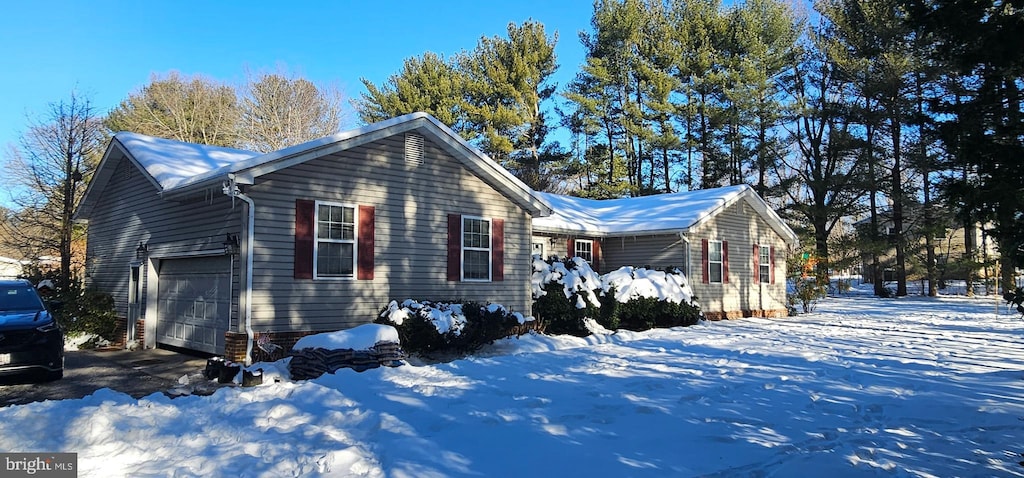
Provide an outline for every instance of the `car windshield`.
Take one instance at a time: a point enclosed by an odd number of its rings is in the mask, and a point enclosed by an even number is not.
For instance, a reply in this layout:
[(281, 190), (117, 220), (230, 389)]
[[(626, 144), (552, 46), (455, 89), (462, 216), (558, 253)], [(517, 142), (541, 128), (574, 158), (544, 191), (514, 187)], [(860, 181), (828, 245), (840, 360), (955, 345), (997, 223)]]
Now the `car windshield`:
[(31, 286), (23, 285), (15, 286), (0, 286), (0, 312), (34, 310), (41, 310), (43, 305), (37, 293)]

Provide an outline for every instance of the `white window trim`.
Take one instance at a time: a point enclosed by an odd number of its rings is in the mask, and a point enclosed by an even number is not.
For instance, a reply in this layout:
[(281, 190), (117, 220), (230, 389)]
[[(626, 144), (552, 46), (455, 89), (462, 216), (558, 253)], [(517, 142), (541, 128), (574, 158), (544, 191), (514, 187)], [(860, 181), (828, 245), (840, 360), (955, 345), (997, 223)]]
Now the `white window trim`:
[[(460, 280), (466, 282), (491, 282), (493, 277), (493, 255), (492, 251), (493, 235), (493, 225), (491, 219), (477, 216), (463, 215), (460, 227), (460, 252), (461, 256), (460, 261)], [(465, 252), (468, 250), (473, 251), (487, 251), (488, 274), (486, 279), (478, 278), (465, 278), (466, 264)], [(467, 220), (477, 220), (486, 222), (488, 225), (488, 234), (489, 240), (486, 248), (472, 247), (467, 247), (465, 239), (465, 227)]]
[[(544, 250), (545, 248), (543, 242), (531, 242), (531, 255), (539, 255), (542, 260), (546, 258)], [(539, 253), (535, 253), (536, 249), (538, 249), (539, 245)]]
[(578, 246), (581, 244), (589, 244), (590, 248), (589, 252), (592, 259), (585, 261), (589, 264), (593, 264), (594, 254), (593, 244), (593, 240), (585, 239), (575, 239), (573, 246), (574, 249), (573, 254), (574, 257), (579, 257), (580, 248)]
[[(312, 267), (314, 280), (337, 280), (344, 281), (355, 280), (358, 272), (359, 215), (359, 208), (356, 204), (325, 201), (315, 201), (313, 223), (314, 228), (313, 233), (313, 239), (314, 243), (313, 252), (313, 262)], [(325, 242), (340, 243), (353, 243), (353, 272), (351, 276), (320, 276), (318, 270), (318, 265), (319, 245), (321, 241)], [(354, 235), (352, 240), (325, 239), (319, 238), (319, 210), (320, 206), (331, 206), (352, 208), (354, 212), (353, 216), (354, 224)]]
[[(759, 270), (755, 272), (758, 274), (758, 281), (760, 284), (769, 285), (771, 284), (771, 269), (773, 265), (771, 263), (771, 245), (758, 244), (759, 250), (758, 248), (759, 255), (758, 260)], [(761, 277), (761, 268), (767, 268), (767, 278), (765, 279)], [(768, 260), (761, 260), (766, 258)]]
[[(720, 284), (724, 283), (725, 270), (724, 269), (724, 261), (725, 253), (723, 240), (708, 240), (708, 249), (707, 253), (708, 257), (707, 270), (708, 283)], [(720, 256), (720, 260), (716, 261), (712, 259), (712, 244), (718, 244), (721, 252)], [(714, 264), (718, 265), (720, 272), (720, 277), (718, 281), (714, 281), (712, 277), (711, 271)]]

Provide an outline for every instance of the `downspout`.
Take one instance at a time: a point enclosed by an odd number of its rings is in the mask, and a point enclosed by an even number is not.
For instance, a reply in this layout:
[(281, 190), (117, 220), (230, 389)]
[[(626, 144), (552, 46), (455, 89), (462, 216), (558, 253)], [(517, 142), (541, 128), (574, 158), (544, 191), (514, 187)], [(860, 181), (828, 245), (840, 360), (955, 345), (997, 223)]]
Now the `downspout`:
[(679, 238), (685, 243), (684, 266), (684, 273), (689, 284), (692, 280), (690, 276), (691, 263), (691, 245), (689, 240), (686, 236), (686, 231), (679, 231), (678, 234)]
[(241, 192), (235, 181), (235, 176), (229, 173), (228, 178), (229, 182), (225, 183), (223, 189), (224, 194), (241, 200), (247, 203), (247, 221), (245, 269), (245, 285), (244, 289), (245, 295), (244, 321), (247, 338), (245, 360), (245, 365), (252, 365), (252, 350), (254, 338), (254, 333), (251, 326), (253, 262), (254, 252), (254, 233), (255, 205), (253, 200)]

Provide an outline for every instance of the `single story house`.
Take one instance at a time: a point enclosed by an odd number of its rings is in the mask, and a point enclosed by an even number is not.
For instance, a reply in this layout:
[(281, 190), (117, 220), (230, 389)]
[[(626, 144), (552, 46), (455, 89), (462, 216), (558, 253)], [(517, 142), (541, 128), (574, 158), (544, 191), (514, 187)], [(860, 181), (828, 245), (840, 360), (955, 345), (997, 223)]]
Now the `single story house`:
[(181, 142), (124, 132), (114, 135), (75, 215), (88, 225), (85, 272), (86, 285), (112, 294), (123, 323), (125, 339), (149, 348), (162, 344), (224, 355), (233, 360), (251, 360), (255, 343), (265, 338), (287, 349), (304, 335), (348, 328), (373, 320), (389, 300), (406, 298), (457, 299), (498, 302), (524, 313), (531, 313), (531, 254), (590, 255), (600, 270), (626, 265), (681, 266), (694, 278), (692, 286), (710, 316), (771, 315), (785, 312), (785, 265), (787, 246), (796, 243), (795, 235), (748, 186), (598, 202), (535, 192), (429, 114), (414, 113), (266, 154)]
[(394, 298), (454, 298), (500, 302), (528, 314), (531, 307), (531, 220), (551, 213), (550, 208), (535, 192), (428, 114), (414, 113), (266, 154), (175, 141), (122, 132), (113, 137), (75, 216), (88, 224), (86, 284), (112, 294), (125, 321), (125, 337), (152, 348), (159, 343), (225, 355), (236, 360), (251, 358), (257, 333), (286, 348), (306, 334), (343, 329), (371, 321)]
[(537, 194), (552, 206), (553, 214), (533, 219), (532, 251), (543, 256), (583, 257), (599, 272), (606, 272), (627, 265), (660, 268), (679, 268), (685, 273), (700, 304), (709, 318), (718, 319), (752, 316), (785, 316), (787, 311), (786, 292), (786, 263), (790, 249), (797, 245), (798, 237), (773, 210), (747, 185), (631, 198), (594, 200), (545, 193)]

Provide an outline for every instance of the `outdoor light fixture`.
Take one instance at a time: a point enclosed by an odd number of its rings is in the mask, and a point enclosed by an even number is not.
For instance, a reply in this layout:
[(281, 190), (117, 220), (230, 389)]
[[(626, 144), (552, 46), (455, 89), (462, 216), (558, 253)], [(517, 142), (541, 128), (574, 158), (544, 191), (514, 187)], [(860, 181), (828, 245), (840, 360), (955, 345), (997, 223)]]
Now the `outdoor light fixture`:
[(229, 233), (226, 236), (225, 241), (221, 244), (223, 244), (224, 253), (228, 255), (236, 255), (239, 251), (239, 240), (237, 235), (233, 235)]
[(141, 259), (147, 255), (148, 251), (148, 244), (141, 241), (136, 250), (136, 258)]

